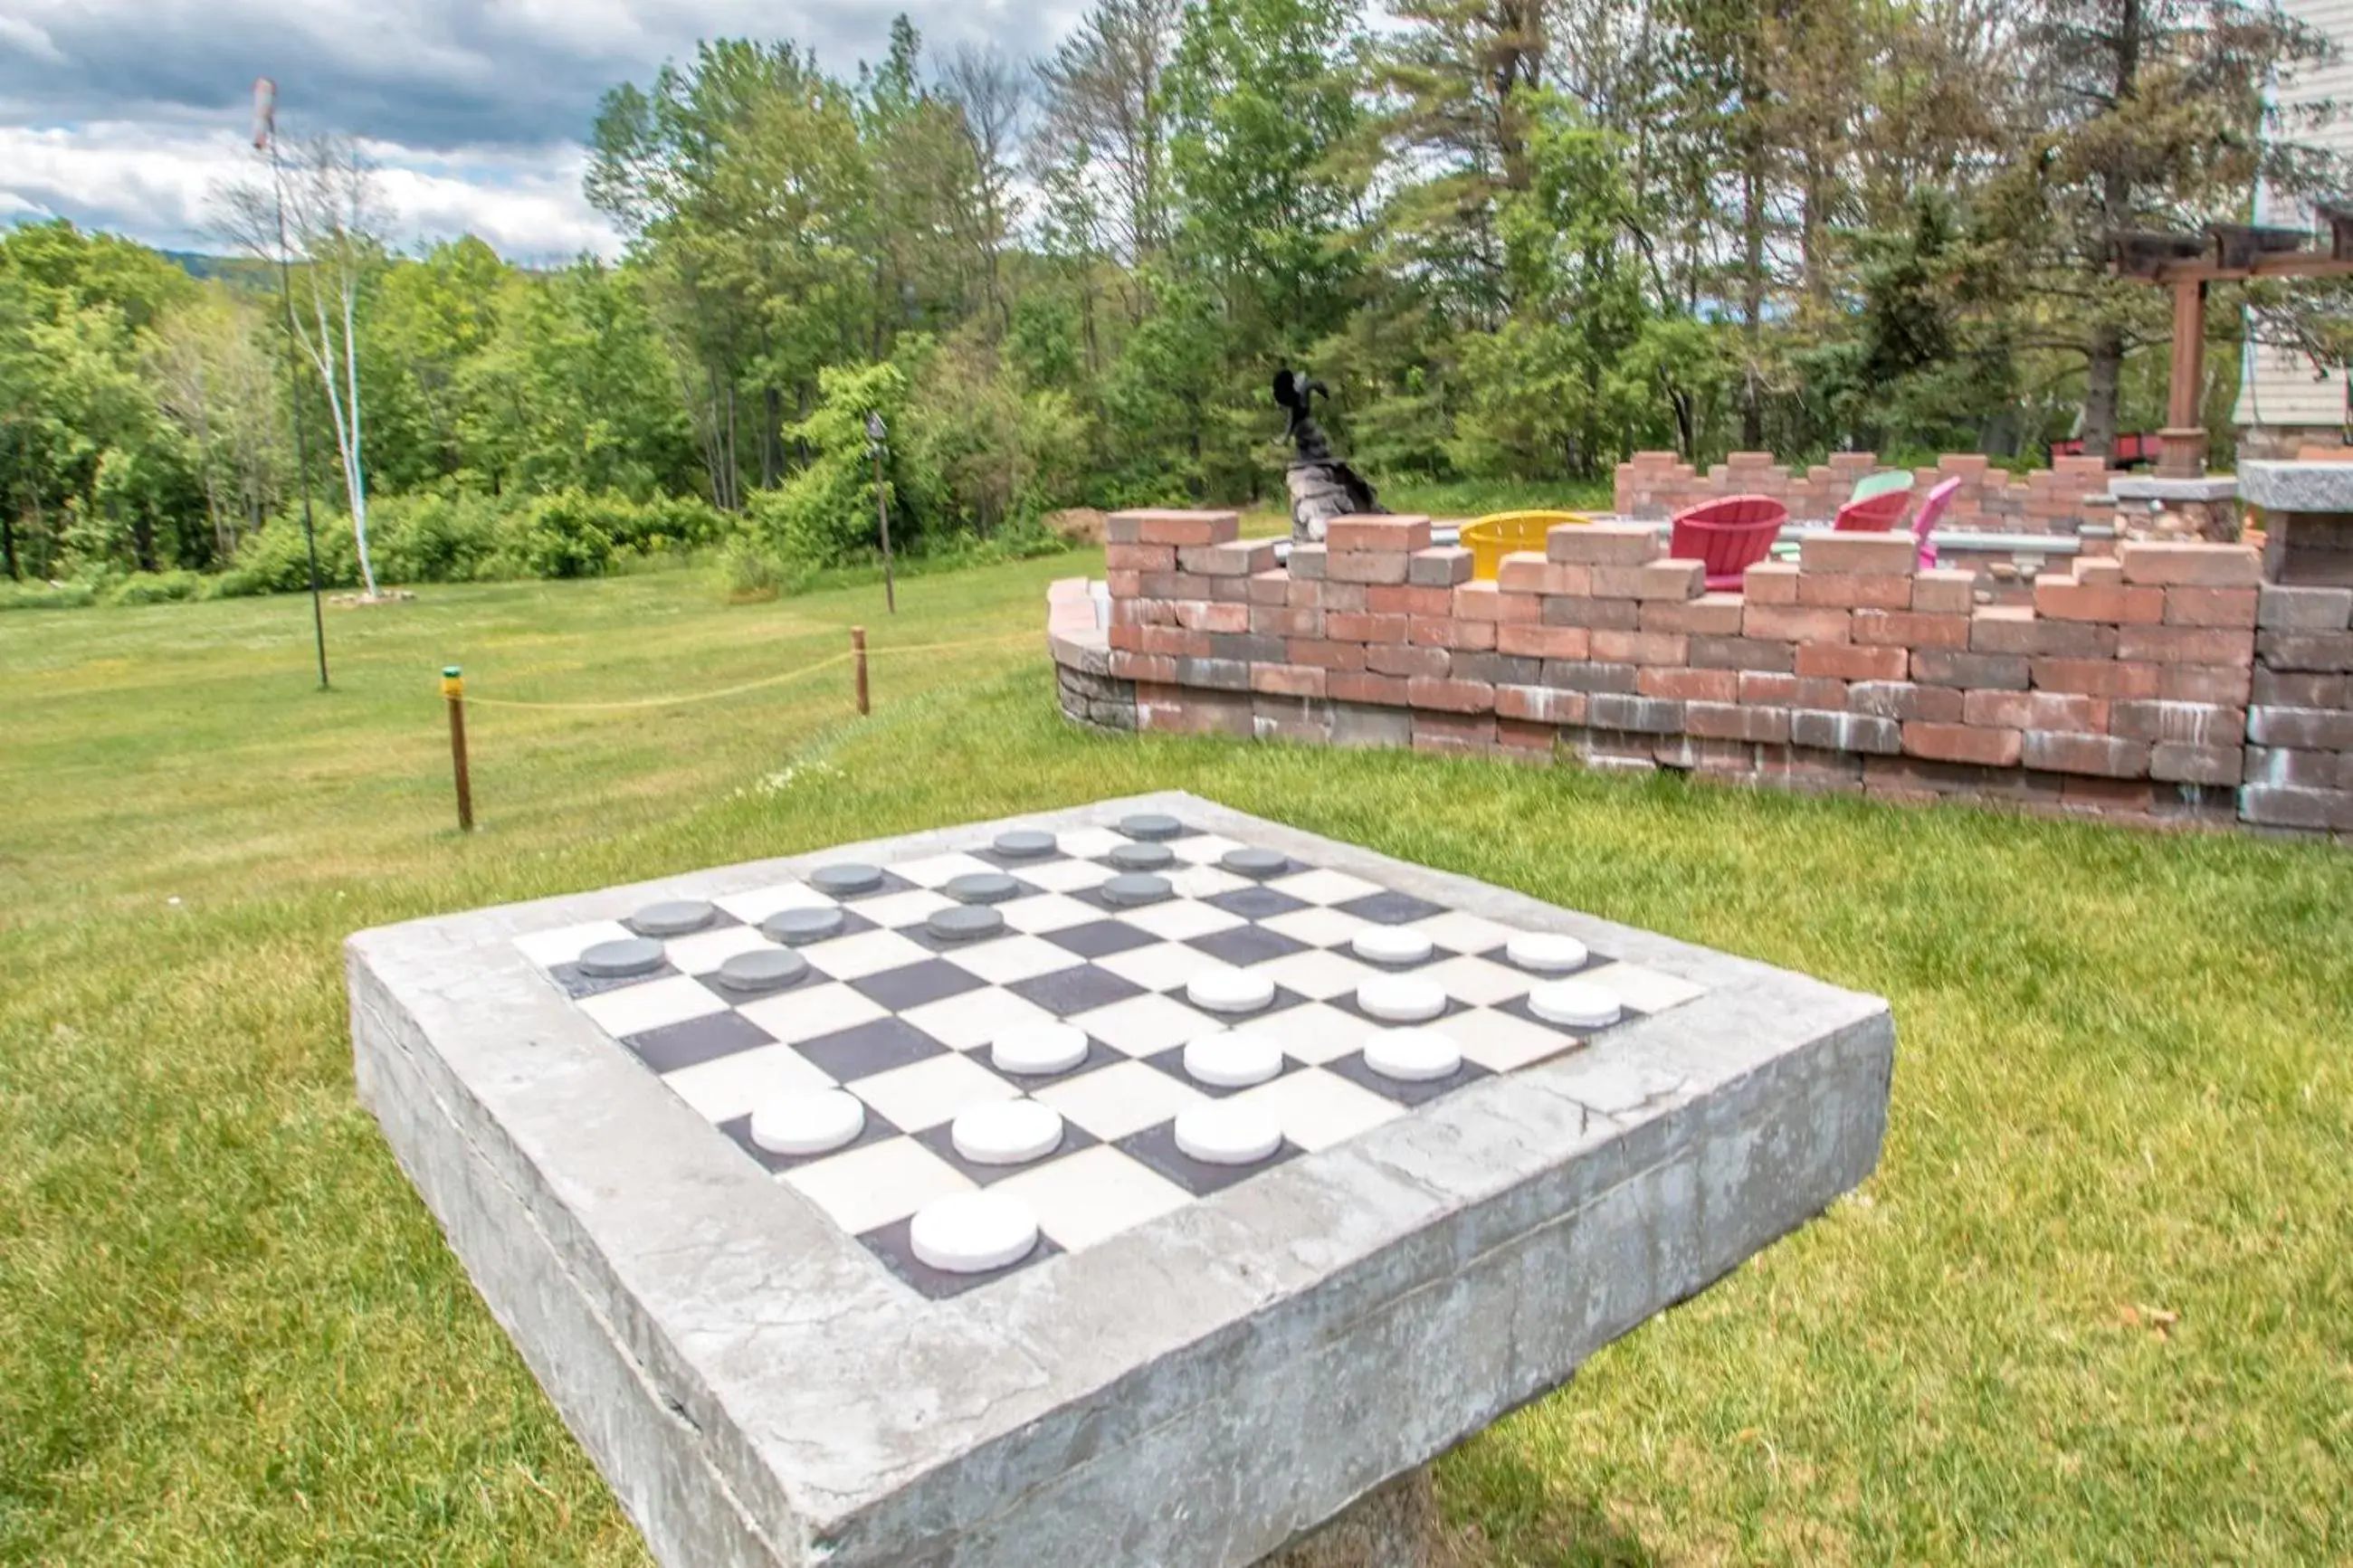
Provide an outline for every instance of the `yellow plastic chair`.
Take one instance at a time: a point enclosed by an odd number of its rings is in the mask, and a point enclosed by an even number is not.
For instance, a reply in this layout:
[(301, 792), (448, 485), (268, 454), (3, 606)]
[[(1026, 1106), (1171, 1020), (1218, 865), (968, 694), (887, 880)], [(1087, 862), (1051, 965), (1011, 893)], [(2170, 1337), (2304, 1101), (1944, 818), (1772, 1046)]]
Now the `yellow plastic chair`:
[(1589, 525), (1593, 520), (1588, 514), (1561, 510), (1518, 510), (1492, 514), (1465, 525), (1461, 531), (1461, 542), (1473, 552), (1473, 580), (1493, 581), (1498, 577), (1504, 556), (1524, 551), (1544, 552), (1549, 529), (1562, 525)]

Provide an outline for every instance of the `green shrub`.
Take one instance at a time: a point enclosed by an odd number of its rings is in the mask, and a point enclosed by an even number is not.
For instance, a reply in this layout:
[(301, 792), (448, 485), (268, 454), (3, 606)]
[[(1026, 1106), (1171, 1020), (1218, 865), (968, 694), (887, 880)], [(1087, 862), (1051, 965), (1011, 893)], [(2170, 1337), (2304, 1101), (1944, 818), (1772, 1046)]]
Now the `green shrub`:
[(530, 577), (563, 579), (600, 576), (613, 562), (614, 540), (602, 524), (614, 511), (604, 500), (573, 489), (538, 498), (520, 517), (519, 528), (511, 521), (506, 549), (512, 560)]
[(107, 604), (132, 606), (185, 602), (205, 597), (208, 580), (191, 571), (174, 570), (166, 572), (135, 574), (119, 581), (104, 595)]
[[(215, 596), (227, 597), (306, 591), (310, 584), (308, 552), (300, 516), (281, 516), (270, 518), (262, 529), (245, 539), (230, 569), (220, 576), (214, 588)], [(356, 551), (348, 521), (333, 513), (316, 517), (320, 584), (326, 589), (349, 589), (359, 584)]]
[(378, 577), (381, 582), (409, 584), (471, 581), (493, 573), (501, 546), (501, 502), (479, 494), (428, 495), (386, 497), (371, 504), (371, 549)]
[(18, 583), (0, 581), (0, 611), (87, 608), (97, 603), (97, 594), (90, 585), (80, 583)]

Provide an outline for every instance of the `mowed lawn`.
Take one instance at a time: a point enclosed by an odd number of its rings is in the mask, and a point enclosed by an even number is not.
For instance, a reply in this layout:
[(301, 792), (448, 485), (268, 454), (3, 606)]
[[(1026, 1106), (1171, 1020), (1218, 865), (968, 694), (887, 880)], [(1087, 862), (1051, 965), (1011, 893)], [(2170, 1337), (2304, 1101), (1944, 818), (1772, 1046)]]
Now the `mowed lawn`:
[[(1968, 1562), (2306, 1563), (2353, 1556), (2353, 854), (2233, 837), (2164, 837), (1961, 811), (1905, 811), (1472, 762), (1079, 734), (1058, 720), (1039, 635), (1043, 583), (1092, 563), (1076, 557), (905, 582), (895, 618), (867, 586), (733, 607), (704, 574), (430, 590), (399, 608), (329, 611), (336, 689), (314, 691), (301, 600), (0, 616), (0, 1561), (52, 1563), (642, 1563), (643, 1549), (449, 1257), (352, 1093), (338, 944), (362, 926), (1166, 786), (1890, 996), (1900, 1032), (1893, 1125), (1881, 1171), (1862, 1192), (1711, 1291), (1602, 1353), (1566, 1389), (1463, 1447), (1440, 1474), (1465, 1564)], [(742, 685), (838, 654), (854, 620), (871, 627), (877, 653), (873, 718), (853, 717), (844, 668), (708, 703), (617, 710), (475, 709), (476, 837), (452, 831), (438, 667), (459, 661), (480, 698), (617, 702)]]

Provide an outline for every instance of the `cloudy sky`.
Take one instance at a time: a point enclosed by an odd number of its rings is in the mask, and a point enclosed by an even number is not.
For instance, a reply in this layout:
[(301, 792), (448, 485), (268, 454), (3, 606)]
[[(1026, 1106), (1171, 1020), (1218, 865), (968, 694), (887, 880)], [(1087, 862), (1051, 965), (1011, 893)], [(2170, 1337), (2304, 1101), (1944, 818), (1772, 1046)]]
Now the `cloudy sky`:
[(175, 248), (218, 248), (205, 234), (209, 193), (249, 166), (251, 82), (262, 74), (278, 79), (282, 132), (337, 131), (360, 137), (381, 169), (397, 238), (409, 244), (474, 231), (516, 259), (544, 260), (616, 247), (613, 237), (579, 195), (586, 138), (599, 94), (620, 79), (644, 80), (665, 60), (689, 55), (697, 38), (720, 36), (788, 37), (816, 47), (828, 68), (846, 73), (881, 54), (891, 16), (907, 10), (934, 48), (971, 38), (1026, 55), (1041, 51), (1076, 18), (1080, 0), (0, 0), (0, 222), (57, 215)]

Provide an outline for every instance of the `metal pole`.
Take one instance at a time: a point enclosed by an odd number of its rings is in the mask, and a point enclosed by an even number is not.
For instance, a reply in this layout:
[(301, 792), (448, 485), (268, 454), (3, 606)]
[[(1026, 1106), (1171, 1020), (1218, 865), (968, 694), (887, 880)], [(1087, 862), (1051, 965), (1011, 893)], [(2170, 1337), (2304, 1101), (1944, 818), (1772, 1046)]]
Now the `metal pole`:
[(473, 831), (473, 817), (464, 714), (464, 694), (460, 666), (449, 666), (442, 672), (441, 688), (448, 709), (458, 820), (460, 832)]
[(309, 472), (306, 436), (300, 410), (300, 378), (295, 342), (296, 323), (291, 299), (281, 174), (273, 126), (268, 141), (275, 202), (282, 302), (287, 315), (289, 334), (287, 354), (290, 412), (297, 447), (302, 516), (308, 555), (310, 593), (312, 604), (320, 689), (330, 688), (317, 550)]
[(885, 571), (886, 607), (889, 613), (895, 615), (895, 599), (894, 578), (881, 447), (878, 445), (875, 448), (875, 464), (878, 511), (880, 521), (881, 551)]
[(865, 627), (852, 626), (850, 633), (854, 668), (857, 710), (861, 717), (869, 715), (871, 711), (869, 673)]

